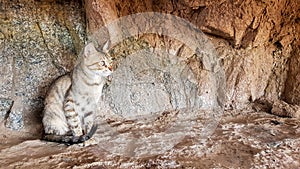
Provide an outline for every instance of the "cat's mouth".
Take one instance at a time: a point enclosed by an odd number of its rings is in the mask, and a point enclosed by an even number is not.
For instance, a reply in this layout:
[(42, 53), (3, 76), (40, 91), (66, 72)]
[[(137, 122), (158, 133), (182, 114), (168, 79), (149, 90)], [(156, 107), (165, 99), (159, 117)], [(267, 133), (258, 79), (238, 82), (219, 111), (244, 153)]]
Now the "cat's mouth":
[(106, 77), (111, 76), (112, 72), (109, 68), (108, 70), (106, 70), (101, 73), (103, 77), (104, 76)]

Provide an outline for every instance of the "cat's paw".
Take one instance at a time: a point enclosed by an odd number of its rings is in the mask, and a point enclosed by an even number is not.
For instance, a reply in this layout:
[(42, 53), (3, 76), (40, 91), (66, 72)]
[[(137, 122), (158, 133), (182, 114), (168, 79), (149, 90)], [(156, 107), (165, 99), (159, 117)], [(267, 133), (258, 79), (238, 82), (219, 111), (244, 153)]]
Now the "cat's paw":
[(46, 126), (44, 130), (46, 134), (62, 135), (63, 135), (67, 134), (67, 130), (66, 130), (63, 128), (59, 128), (55, 126)]
[(85, 147), (87, 146), (94, 145), (98, 144), (97, 140), (93, 139), (95, 138), (90, 138), (90, 139), (86, 141), (83, 143)]
[(75, 136), (79, 136), (83, 135), (83, 129), (82, 131), (81, 127), (76, 127), (78, 128), (74, 128), (72, 131), (73, 135)]

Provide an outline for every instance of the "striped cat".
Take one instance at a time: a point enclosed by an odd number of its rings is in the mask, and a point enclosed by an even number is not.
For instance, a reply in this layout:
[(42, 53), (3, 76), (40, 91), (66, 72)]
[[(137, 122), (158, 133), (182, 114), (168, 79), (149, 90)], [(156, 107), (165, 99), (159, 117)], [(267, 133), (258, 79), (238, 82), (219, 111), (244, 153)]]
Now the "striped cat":
[(43, 118), (43, 122), (45, 134), (44, 140), (72, 144), (81, 143), (92, 137), (98, 127), (94, 123), (94, 114), (97, 109), (97, 103), (101, 96), (103, 87), (106, 82), (106, 77), (112, 74), (112, 64), (110, 59), (103, 52), (107, 53), (108, 43), (105, 44), (102, 52), (98, 52), (94, 47), (93, 43), (89, 43), (84, 49), (82, 55), (82, 59), (73, 70), (70, 74), (65, 75), (57, 79), (51, 87), (46, 97)]

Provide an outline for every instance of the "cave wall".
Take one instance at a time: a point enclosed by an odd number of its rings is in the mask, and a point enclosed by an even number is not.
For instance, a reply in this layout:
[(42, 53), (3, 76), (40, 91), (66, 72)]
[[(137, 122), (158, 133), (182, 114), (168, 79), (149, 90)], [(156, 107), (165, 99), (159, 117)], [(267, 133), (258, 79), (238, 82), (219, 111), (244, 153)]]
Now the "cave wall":
[[(293, 46), (293, 49), (290, 54), (291, 54), (288, 64), (289, 69), (287, 73), (287, 79), (285, 83), (285, 87), (283, 95), (283, 99), (287, 102), (291, 104), (298, 104), (299, 106), (300, 100), (300, 56), (300, 45), (299, 40), (298, 40), (297, 44)], [(300, 30), (298, 29), (297, 31), (299, 32)]]
[[(0, 78), (0, 120), (3, 121), (6, 127), (17, 130), (35, 124), (41, 124), (41, 114), (43, 106), (43, 99), (49, 86), (54, 79), (72, 69), (76, 60), (76, 55), (80, 52), (85, 40), (85, 23), (84, 12), (80, 1), (55, 1), (51, 0), (45, 1), (24, 0), (16, 1), (12, 1), (0, 0), (0, 63), (1, 67)], [(35, 129), (40, 127), (31, 127)]]
[[(31, 0), (8, 1), (0, 0), (0, 62), (1, 66), (0, 79), (1, 91), (0, 95), (1, 117), (8, 128), (18, 129), (40, 123), (43, 98), (52, 80), (71, 70), (75, 63), (76, 56), (80, 51), (88, 35), (90, 36), (102, 26), (120, 17), (140, 12), (162, 12), (172, 14), (184, 18), (192, 23), (205, 33), (213, 43), (218, 53), (225, 70), (227, 87), (227, 109), (246, 108), (250, 102), (263, 97), (272, 101), (282, 99), (291, 104), (300, 104), (300, 86), (299, 49), (300, 19), (299, 2), (291, 0), (269, 0), (257, 1), (253, 0), (235, 1), (208, 1), (204, 0), (194, 1), (183, 0), (177, 1), (134, 1), (130, 0), (122, 1), (87, 0), (83, 1), (71, 0), (66, 1), (52, 0), (39, 1)], [(172, 40), (164, 40), (168, 47), (172, 45)], [(156, 38), (150, 38), (153, 44), (157, 43)], [(107, 30), (111, 34), (118, 29)]]
[(300, 104), (299, 99), (299, 40), (300, 25), (299, 22), (299, 3), (293, 0), (265, 1), (255, 1), (251, 0), (239, 1), (193, 1), (184, 0), (178, 1), (145, 1), (141, 2), (125, 1), (121, 1), (107, 2), (99, 0), (85, 0), (88, 24), (87, 25), (88, 31), (91, 34), (101, 26), (109, 23), (119, 17), (141, 12), (147, 12), (151, 11), (168, 13), (184, 18), (192, 23), (209, 36), (218, 52), (226, 73), (227, 89), (227, 96), (228, 100), (226, 105), (228, 109), (237, 108), (245, 108), (252, 101), (262, 98), (266, 98), (272, 102), (279, 99), (282, 99), (292, 104)]

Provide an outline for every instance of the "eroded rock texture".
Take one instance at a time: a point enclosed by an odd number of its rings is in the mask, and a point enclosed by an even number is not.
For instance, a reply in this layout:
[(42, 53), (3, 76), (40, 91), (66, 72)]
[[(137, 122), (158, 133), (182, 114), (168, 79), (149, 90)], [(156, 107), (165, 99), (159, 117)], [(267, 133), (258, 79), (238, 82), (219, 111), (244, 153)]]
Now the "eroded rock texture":
[[(66, 1), (56, 0), (26, 0), (12, 1), (0, 0), (0, 117), (2, 122), (0, 128), (0, 163), (9, 168), (57, 168), (57, 166), (64, 168), (164, 168), (258, 168), (266, 167), (275, 168), (299, 168), (299, 120), (280, 117), (264, 113), (266, 112), (278, 115), (299, 118), (300, 106), (300, 13), (298, 0), (236, 0), (211, 1), (207, 0), (149, 1), (115, 0), (111, 1), (99, 0), (70, 0)], [(110, 24), (121, 17), (141, 12), (159, 12), (171, 14), (181, 17), (192, 23), (206, 34), (212, 43), (225, 70), (226, 88), (225, 92), (216, 88), (215, 93), (209, 90), (223, 77), (211, 78), (220, 68), (214, 64), (208, 64), (196, 54), (200, 49), (163, 35), (151, 34), (140, 34), (112, 44), (110, 53), (115, 60), (116, 68), (114, 79), (104, 89), (105, 96), (99, 106), (103, 106), (96, 120), (101, 125), (95, 135), (98, 145), (82, 148), (75, 145), (71, 147), (40, 141), (41, 117), (44, 97), (52, 81), (59, 76), (71, 70), (76, 62), (76, 56), (80, 51), (86, 39), (98, 42), (100, 47), (103, 43), (103, 39), (111, 39), (118, 34), (124, 33), (120, 27), (110, 27), (101, 34), (98, 32), (101, 27)], [(187, 109), (187, 105), (196, 108), (210, 107), (211, 100), (217, 100), (218, 106), (223, 104), (223, 94), (227, 97), (224, 116), (205, 111)], [(136, 115), (152, 115), (161, 112), (153, 118), (136, 119)], [(162, 56), (150, 53), (159, 49), (166, 53)], [(16, 130), (23, 129), (30, 132), (19, 132), (9, 130), (3, 126)], [(132, 29), (146, 27), (146, 25), (131, 25)], [(114, 112), (123, 118), (108, 113)], [(212, 65), (210, 70), (207, 65)]]
[[(298, 3), (294, 1), (239, 1), (235, 2), (227, 1), (222, 2), (195, 1), (191, 2), (187, 1), (171, 2), (164, 1), (154, 2), (146, 1), (141, 3), (125, 1), (113, 1), (107, 2), (86, 0), (85, 7), (89, 35), (93, 34), (100, 27), (120, 17), (135, 13), (153, 11), (173, 14), (184, 18), (193, 23), (209, 36), (214, 44), (223, 62), (226, 73), (227, 87), (227, 108), (243, 108), (250, 102), (263, 97), (272, 100), (282, 99), (291, 104), (299, 104), (299, 20)], [(85, 38), (85, 28), (83, 14), (83, 7), (80, 2), (72, 1), (67, 2), (49, 1), (40, 2), (36, 1), (13, 2), (1, 1), (1, 62), (2, 66), (1, 77), (1, 98), (14, 100), (14, 104), (7, 121), (7, 126), (16, 129), (23, 126), (23, 116), (29, 116), (28, 120), (38, 119), (42, 105), (42, 101), (48, 86), (53, 79), (71, 69), (74, 64), (76, 55), (80, 50)], [(147, 41), (156, 45), (155, 37)], [(115, 30), (107, 30), (112, 35)]]
[[(291, 54), (291, 56), (288, 63), (289, 67), (289, 69), (287, 73), (287, 79), (285, 85), (284, 95), (284, 99), (289, 103), (294, 104), (299, 104), (300, 102), (300, 97), (299, 99), (300, 93), (300, 87), (299, 89), (300, 83), (299, 81), (300, 77), (300, 53), (300, 43), (298, 38), (298, 44), (294, 45)], [(299, 27), (299, 17), (298, 19), (298, 29)], [(299, 32), (299, 29), (296, 30)]]
[[(129, 1), (118, 1), (110, 2), (86, 0), (86, 6), (89, 31), (91, 35), (99, 27), (112, 21), (116, 18), (140, 12), (147, 12), (151, 11), (168, 13), (182, 17), (194, 24), (209, 36), (214, 43), (220, 57), (224, 64), (224, 68), (226, 72), (227, 86), (228, 108), (244, 108), (252, 101), (264, 97), (272, 101), (283, 99), (292, 104), (299, 104), (299, 65), (299, 2), (290, 0), (274, 1), (254, 1), (250, 0), (242, 1), (180, 1), (176, 2), (162, 1), (156, 1), (154, 2), (146, 1), (138, 3)], [(113, 30), (107, 30), (112, 34)]]
[[(283, 169), (288, 168), (299, 168), (300, 164), (299, 160), (300, 156), (300, 152), (299, 148), (300, 144), (300, 132), (299, 128), (295, 130), (300, 124), (299, 120), (285, 118), (281, 118), (261, 112), (248, 114), (231, 116), (225, 116), (212, 136), (206, 143), (198, 144), (189, 137), (183, 140), (173, 148), (159, 155), (141, 158), (132, 158), (128, 156), (121, 156), (113, 154), (108, 150), (112, 148), (110, 142), (105, 141), (106, 147), (94, 146), (81, 148), (74, 146), (68, 147), (64, 145), (59, 145), (55, 143), (49, 143), (38, 140), (27, 140), (21, 143), (10, 146), (6, 144), (1, 144), (0, 156), (1, 168), (54, 168), (72, 168), (85, 169), (96, 168), (111, 169), (116, 168), (125, 169), (129, 168), (138, 169), (151, 168), (158, 169), (173, 168), (177, 169), (184, 168), (201, 168), (205, 169), (212, 168), (244, 168), (248, 169), (275, 168)], [(126, 153), (130, 153), (129, 148)], [(116, 144), (115, 149), (119, 148)], [(123, 146), (123, 143), (118, 146)], [(148, 145), (144, 144), (145, 148)]]
[[(0, 2), (0, 61), (1, 67), (0, 78), (1, 118), (5, 118), (5, 124), (8, 128), (15, 129), (20, 129), (25, 125), (34, 128), (33, 124), (40, 124), (41, 114), (41, 110), (43, 106), (43, 99), (51, 81), (60, 75), (64, 74), (72, 68), (75, 62), (76, 54), (79, 53), (84, 42), (85, 32), (84, 17), (80, 2), (74, 1), (62, 2), (64, 1), (8, 1), (4, 0)], [(11, 107), (3, 105), (8, 103), (13, 104)], [(4, 102), (8, 99), (14, 102)], [(10, 107), (10, 110), (5, 107)]]

